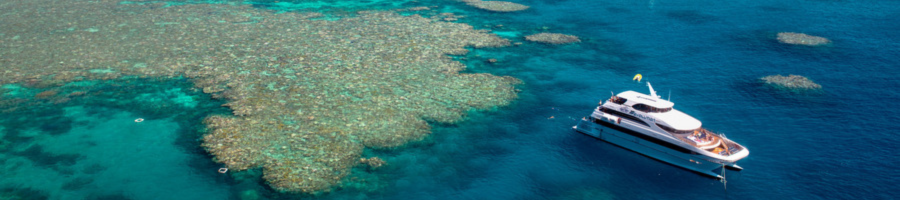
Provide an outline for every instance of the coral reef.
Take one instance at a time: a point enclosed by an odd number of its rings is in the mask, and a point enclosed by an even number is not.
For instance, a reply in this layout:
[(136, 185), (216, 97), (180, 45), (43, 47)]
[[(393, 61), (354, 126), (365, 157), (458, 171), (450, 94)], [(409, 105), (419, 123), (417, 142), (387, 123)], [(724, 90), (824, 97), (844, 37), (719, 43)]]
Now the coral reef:
[(414, 7), (407, 9), (410, 11), (417, 11), (428, 10), (432, 10), (428, 7), (424, 6), (420, 6), (418, 7)]
[(361, 158), (360, 161), (362, 163), (368, 165), (370, 169), (375, 169), (379, 168), (385, 164), (387, 163), (383, 160), (377, 157), (372, 157), (370, 158)]
[(432, 19), (438, 19), (449, 22), (456, 21), (460, 18), (466, 17), (464, 16), (458, 16), (452, 13), (439, 13), (441, 14), (432, 17)]
[(799, 45), (814, 46), (818, 46), (830, 44), (832, 42), (828, 39), (823, 37), (809, 35), (802, 33), (786, 32), (782, 32), (777, 34), (777, 40), (782, 43), (789, 44)]
[(797, 75), (781, 76), (783, 75), (771, 75), (760, 78), (767, 84), (772, 85), (778, 87), (790, 89), (815, 90), (822, 89), (821, 85), (818, 84), (805, 77)]
[(47, 91), (41, 92), (35, 95), (34, 97), (38, 99), (44, 99), (52, 97), (57, 95), (58, 93), (57, 91), (53, 90), (49, 90)]
[(481, 9), (497, 12), (511, 12), (525, 10), (530, 7), (520, 4), (511, 2), (501, 1), (493, 1), (471, 0), (460, 0), (468, 5)]
[(526, 40), (530, 41), (535, 42), (550, 44), (563, 44), (576, 43), (581, 42), (577, 36), (561, 34), (557, 33), (540, 33), (526, 36)]
[[(249, 5), (219, 5), (213, 4), (170, 6), (163, 4), (120, 4), (116, 1), (35, 0), (0, 3), (1, 10), (13, 10), (0, 19), (0, 83), (30, 83), (34, 86), (63, 84), (71, 81), (131, 77), (188, 77), (199, 90), (225, 100), (233, 115), (208, 117), (204, 122), (210, 131), (203, 138), (203, 146), (220, 162), (231, 170), (263, 169), (263, 177), (272, 187), (281, 191), (315, 193), (329, 190), (349, 174), (349, 168), (357, 165), (363, 148), (396, 147), (430, 134), (429, 122), (456, 123), (470, 110), (504, 106), (518, 96), (514, 85), (521, 83), (518, 79), (487, 74), (463, 74), (465, 66), (446, 55), (467, 54), (465, 47), (498, 47), (511, 45), (509, 41), (465, 24), (444, 22), (438, 18), (424, 18), (418, 15), (404, 16), (391, 12), (358, 12), (355, 16), (334, 20), (311, 20), (322, 15), (318, 13), (274, 13), (254, 8)], [(61, 95), (46, 93), (37, 97), (56, 97)], [(29, 7), (35, 9), (21, 10), (16, 7)]]

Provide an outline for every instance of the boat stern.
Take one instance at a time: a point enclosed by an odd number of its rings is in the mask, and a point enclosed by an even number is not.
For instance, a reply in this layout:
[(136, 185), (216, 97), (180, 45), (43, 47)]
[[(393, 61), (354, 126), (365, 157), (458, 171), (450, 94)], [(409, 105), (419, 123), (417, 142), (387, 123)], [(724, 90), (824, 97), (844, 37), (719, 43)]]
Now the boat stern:
[(576, 125), (572, 127), (576, 132), (579, 132), (588, 135), (596, 137), (599, 137), (599, 135), (594, 133), (592, 127), (593, 127), (593, 123), (586, 118), (582, 118)]

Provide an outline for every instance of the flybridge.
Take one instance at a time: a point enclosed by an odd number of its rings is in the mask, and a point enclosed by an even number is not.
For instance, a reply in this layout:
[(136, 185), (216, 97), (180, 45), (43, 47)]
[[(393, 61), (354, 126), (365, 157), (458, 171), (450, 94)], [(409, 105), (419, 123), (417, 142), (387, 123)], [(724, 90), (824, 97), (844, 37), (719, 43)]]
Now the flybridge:
[(652, 86), (648, 81), (647, 85), (650, 91), (650, 95), (640, 93), (633, 91), (626, 91), (618, 94), (617, 96), (627, 99), (633, 100), (634, 101), (626, 105), (632, 106), (638, 104), (645, 104), (656, 109), (669, 109), (673, 107), (674, 103), (660, 98), (656, 95), (656, 91), (652, 87)]
[(657, 100), (649, 98), (642, 96), (637, 96), (637, 98), (648, 100), (653, 102), (657, 102), (655, 101)]

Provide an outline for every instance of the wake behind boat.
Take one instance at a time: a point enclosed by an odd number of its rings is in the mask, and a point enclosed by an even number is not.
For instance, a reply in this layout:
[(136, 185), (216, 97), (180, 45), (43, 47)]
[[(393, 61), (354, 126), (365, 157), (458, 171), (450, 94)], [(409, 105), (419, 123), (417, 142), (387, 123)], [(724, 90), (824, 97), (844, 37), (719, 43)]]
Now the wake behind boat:
[(674, 103), (658, 97), (649, 82), (647, 84), (650, 90), (650, 95), (643, 94), (633, 91), (626, 91), (613, 96), (595, 109), (589, 118), (584, 118), (573, 128), (579, 132), (668, 163), (706, 175), (718, 178), (724, 178), (716, 170), (722, 168), (737, 170), (743, 169), (735, 163), (748, 156), (750, 151), (739, 144), (728, 139), (723, 135), (712, 132), (702, 127), (700, 121), (688, 115), (673, 108)]

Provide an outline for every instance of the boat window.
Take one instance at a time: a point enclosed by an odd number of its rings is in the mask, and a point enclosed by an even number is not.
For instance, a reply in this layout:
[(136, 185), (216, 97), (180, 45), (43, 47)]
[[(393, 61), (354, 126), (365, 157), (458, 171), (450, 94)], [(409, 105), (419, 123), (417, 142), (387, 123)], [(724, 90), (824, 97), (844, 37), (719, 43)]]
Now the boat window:
[(679, 130), (660, 124), (657, 123), (655, 124), (664, 130), (670, 133), (675, 134), (681, 134), (692, 133), (695, 131), (693, 130)]
[(672, 110), (672, 108), (658, 108), (654, 107), (644, 104), (634, 104), (636, 105), (632, 106), (635, 110), (637, 110), (648, 113), (662, 113), (667, 112)]

